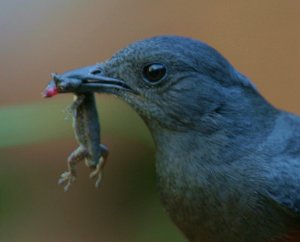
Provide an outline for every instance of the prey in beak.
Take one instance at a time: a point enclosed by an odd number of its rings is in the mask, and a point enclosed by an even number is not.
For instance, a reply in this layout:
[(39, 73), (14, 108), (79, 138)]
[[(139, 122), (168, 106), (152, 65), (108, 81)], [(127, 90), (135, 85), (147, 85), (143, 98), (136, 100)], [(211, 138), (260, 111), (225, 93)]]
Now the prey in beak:
[(102, 75), (101, 64), (95, 64), (97, 65), (88, 66), (68, 71), (61, 74), (52, 73), (52, 79), (44, 90), (43, 95), (45, 97), (51, 97), (59, 93), (66, 93), (73, 92), (80, 93), (95, 92), (114, 93), (118, 90), (134, 91), (126, 85), (123, 81), (113, 78)]
[[(108, 154), (108, 149), (105, 145), (101, 144), (101, 130), (94, 94), (90, 89), (86, 88), (90, 81), (98, 81), (103, 79), (100, 75), (99, 65), (94, 65), (73, 70), (60, 74), (52, 73), (52, 79), (44, 91), (44, 97), (52, 97), (59, 93), (74, 93), (74, 100), (71, 106), (66, 110), (73, 116), (73, 126), (75, 134), (75, 137), (79, 144), (78, 148), (73, 151), (69, 156), (67, 160), (68, 168), (66, 172), (62, 173), (59, 180), (58, 184), (65, 184), (64, 190), (68, 191), (70, 187), (75, 181), (77, 177), (77, 164), (84, 160), (86, 164), (92, 171), (90, 175), (91, 178), (96, 178), (95, 186), (99, 187), (102, 177), (104, 167)], [(108, 83), (112, 79), (104, 78)]]

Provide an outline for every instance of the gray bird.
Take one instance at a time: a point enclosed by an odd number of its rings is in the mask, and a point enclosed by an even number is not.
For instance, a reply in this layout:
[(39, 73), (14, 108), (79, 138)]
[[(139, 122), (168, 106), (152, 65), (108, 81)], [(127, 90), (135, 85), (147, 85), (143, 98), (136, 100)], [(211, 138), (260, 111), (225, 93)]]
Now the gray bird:
[(153, 137), (156, 147), (156, 168), (158, 187), (162, 202), (169, 216), (191, 242), (243, 242), (300, 241), (300, 223), (300, 118), (295, 115), (279, 110), (266, 101), (247, 77), (240, 73), (216, 50), (204, 43), (190, 38), (171, 36), (160, 36), (136, 42), (115, 54), (111, 59), (89, 68), (84, 79), (77, 91), (103, 92), (115, 94), (133, 107), (146, 123)]

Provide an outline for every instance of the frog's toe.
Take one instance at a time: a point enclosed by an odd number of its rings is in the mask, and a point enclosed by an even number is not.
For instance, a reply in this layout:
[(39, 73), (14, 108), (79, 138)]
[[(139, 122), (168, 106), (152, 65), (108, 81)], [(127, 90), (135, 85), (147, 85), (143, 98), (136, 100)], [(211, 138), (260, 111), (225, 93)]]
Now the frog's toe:
[(70, 186), (76, 181), (76, 177), (69, 172), (67, 172), (69, 171), (62, 173), (58, 181), (58, 183), (59, 185), (64, 183), (67, 182), (67, 183), (64, 188), (64, 190), (65, 192), (69, 190)]
[(98, 177), (95, 183), (95, 187), (98, 188), (99, 188), (101, 183), (102, 177), (102, 173), (100, 173), (99, 172)]
[(68, 182), (64, 187), (64, 192), (70, 191), (69, 190), (71, 185), (71, 182)]
[(59, 185), (63, 183), (67, 180), (68, 180), (71, 174), (69, 173), (71, 172), (65, 172), (61, 174), (59, 179), (58, 182)]

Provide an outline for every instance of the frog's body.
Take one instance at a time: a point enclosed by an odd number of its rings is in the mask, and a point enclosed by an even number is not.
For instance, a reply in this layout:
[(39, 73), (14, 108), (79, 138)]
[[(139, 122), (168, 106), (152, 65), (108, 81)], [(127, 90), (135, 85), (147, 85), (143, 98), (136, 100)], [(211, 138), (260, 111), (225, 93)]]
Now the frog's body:
[(101, 146), (99, 146), (100, 140), (100, 128), (97, 111), (96, 107), (95, 102), (94, 94), (90, 93), (85, 94), (80, 94), (74, 95), (75, 99), (71, 107), (71, 110), (73, 114), (73, 127), (75, 131), (75, 136), (77, 140), (80, 145), (77, 150), (83, 150), (87, 155), (85, 156), (86, 162), (88, 166), (96, 166), (101, 156), (102, 150)]

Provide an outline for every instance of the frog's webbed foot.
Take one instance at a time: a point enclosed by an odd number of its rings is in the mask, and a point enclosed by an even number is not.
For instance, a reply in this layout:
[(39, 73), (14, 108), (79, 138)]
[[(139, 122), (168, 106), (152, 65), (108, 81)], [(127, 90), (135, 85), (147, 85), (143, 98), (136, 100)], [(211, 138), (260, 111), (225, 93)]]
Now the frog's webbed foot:
[(67, 172), (62, 173), (58, 181), (58, 183), (59, 185), (65, 183), (66, 181), (66, 185), (64, 187), (64, 191), (67, 192), (70, 188), (70, 187), (76, 180), (76, 176), (69, 171), (65, 171)]
[(71, 153), (68, 158), (68, 169), (66, 172), (62, 173), (58, 181), (58, 184), (61, 184), (66, 183), (64, 190), (65, 192), (69, 190), (70, 186), (76, 181), (76, 168), (77, 164), (83, 160), (88, 154), (87, 150), (82, 146), (79, 146), (76, 150)]
[(109, 154), (108, 149), (105, 145), (101, 144), (100, 143), (101, 152), (101, 156), (97, 165), (96, 164), (96, 168), (90, 173), (90, 178), (92, 178), (96, 177), (95, 187), (98, 188), (99, 188), (100, 184), (102, 179), (104, 166), (105, 166), (108, 155)]

